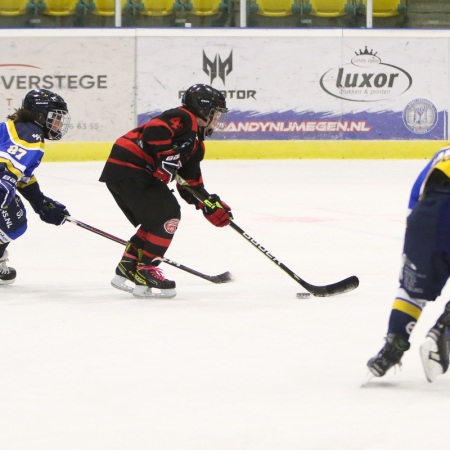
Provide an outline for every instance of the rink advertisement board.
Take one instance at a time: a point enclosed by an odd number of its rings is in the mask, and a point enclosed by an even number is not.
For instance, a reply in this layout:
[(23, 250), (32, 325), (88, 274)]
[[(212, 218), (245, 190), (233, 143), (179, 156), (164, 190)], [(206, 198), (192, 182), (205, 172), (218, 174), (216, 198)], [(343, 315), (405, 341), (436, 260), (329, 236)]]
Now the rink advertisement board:
[(208, 83), (225, 94), (230, 111), (226, 130), (218, 139), (257, 140), (440, 140), (448, 138), (447, 124), (449, 103), (448, 38), (376, 37), (342, 37), (340, 33), (335, 36), (308, 36), (254, 37), (162, 36), (140, 37), (137, 42), (137, 100), (138, 122), (142, 123), (167, 108), (178, 104), (184, 89), (195, 83)]
[(54, 90), (67, 101), (72, 119), (71, 128), (63, 142), (111, 142), (130, 129), (166, 109), (180, 105), (183, 92), (194, 83), (208, 83), (225, 94), (230, 111), (226, 131), (213, 137), (217, 140), (252, 141), (362, 141), (448, 140), (449, 80), (449, 33), (421, 33), (410, 30), (306, 30), (116, 29), (56, 30), (21, 30), (19, 34), (0, 29), (0, 121), (16, 110), (29, 89), (41, 88)]
[(61, 95), (67, 103), (71, 119), (70, 128), (63, 141), (101, 141), (110, 140), (119, 133), (126, 131), (135, 125), (135, 38), (126, 36), (105, 36), (105, 31), (90, 30), (91, 35), (87, 36), (85, 30), (77, 36), (68, 35), (60, 30), (43, 30), (39, 33), (22, 30), (13, 37), (0, 36), (0, 120), (3, 120), (16, 109), (20, 107), (23, 98), (30, 89), (49, 89)]

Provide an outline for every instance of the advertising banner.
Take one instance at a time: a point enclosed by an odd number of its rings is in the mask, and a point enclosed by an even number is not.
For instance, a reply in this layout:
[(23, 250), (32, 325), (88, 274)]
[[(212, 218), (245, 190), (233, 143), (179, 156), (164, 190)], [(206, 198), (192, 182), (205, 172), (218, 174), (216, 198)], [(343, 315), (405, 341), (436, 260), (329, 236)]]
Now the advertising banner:
[(142, 123), (163, 110), (179, 105), (183, 91), (195, 83), (209, 84), (225, 94), (229, 110), (227, 130), (215, 139), (263, 140), (448, 140), (449, 75), (448, 70), (448, 38), (429, 38), (369, 36), (354, 37), (316, 36), (233, 36), (229, 37), (185, 36), (140, 36), (137, 42), (137, 101), (138, 123)]
[(228, 140), (315, 140), (319, 141), (348, 140), (448, 140), (449, 76), (449, 36), (422, 36), (413, 32), (389, 36), (385, 33), (352, 33), (325, 31), (290, 35), (272, 30), (221, 33), (204, 30), (106, 30), (70, 32), (59, 30), (41, 30), (32, 34), (23, 32), (18, 36), (0, 35), (0, 121), (19, 107), (28, 90), (40, 88), (54, 90), (67, 101), (72, 119), (71, 128), (64, 142), (112, 141), (136, 125), (165, 110), (180, 105), (183, 92), (194, 83), (208, 83), (225, 94), (230, 111), (226, 130), (213, 138)]
[(0, 120), (5, 120), (6, 116), (21, 106), (22, 99), (31, 89), (48, 89), (60, 94), (67, 103), (72, 120), (70, 129), (64, 138), (64, 142), (87, 141), (111, 141), (136, 124), (135, 99), (135, 38), (115, 36), (93, 37), (46, 36), (44, 31), (43, 36), (1, 37), (0, 42)]

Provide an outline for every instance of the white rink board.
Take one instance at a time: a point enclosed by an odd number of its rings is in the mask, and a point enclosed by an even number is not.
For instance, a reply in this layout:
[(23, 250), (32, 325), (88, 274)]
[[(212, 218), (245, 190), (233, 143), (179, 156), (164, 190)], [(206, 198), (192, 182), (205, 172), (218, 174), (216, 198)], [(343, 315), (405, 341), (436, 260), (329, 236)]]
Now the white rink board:
[[(161, 109), (171, 105), (178, 93), (195, 83), (205, 83), (225, 92), (229, 107), (234, 110), (252, 110), (260, 113), (278, 111), (289, 109), (299, 111), (328, 111), (338, 114), (343, 112), (397, 110), (403, 109), (404, 104), (418, 97), (428, 97), (440, 110), (448, 107), (448, 38), (415, 39), (410, 37), (394, 39), (387, 37), (347, 37), (340, 39), (330, 36), (297, 38), (291, 36), (275, 38), (268, 36), (251, 38), (245, 37), (196, 37), (151, 36), (138, 39), (137, 48), (138, 115), (150, 109)], [(339, 67), (343, 67), (344, 73), (356, 86), (352, 89), (360, 93), (344, 93), (336, 87)], [(356, 70), (365, 66), (362, 61), (357, 62), (356, 53), (371, 52), (370, 57), (365, 57), (367, 70)], [(388, 76), (395, 66), (398, 70), (394, 77)], [(329, 93), (321, 87), (321, 77)], [(409, 88), (405, 72), (411, 77)], [(375, 77), (383, 71), (386, 76)]]
[(299, 139), (384, 139), (447, 139), (447, 123), (449, 99), (448, 38), (427, 38), (362, 36), (355, 37), (311, 36), (259, 36), (250, 39), (246, 36), (193, 36), (188, 38), (181, 36), (141, 37), (137, 42), (138, 123), (143, 123), (156, 114), (179, 102), (185, 89), (196, 83), (208, 83), (225, 94), (230, 112), (224, 139), (290, 140)]
[(0, 121), (19, 107), (23, 98), (29, 90), (40, 88), (53, 90), (62, 96), (67, 103), (72, 120), (70, 129), (64, 139), (65, 142), (83, 141), (100, 141), (109, 140), (119, 132), (126, 131), (135, 125), (134, 69), (135, 58), (134, 49), (134, 39), (120, 36), (96, 37), (46, 36), (44, 30), (37, 37), (0, 37)]
[(181, 93), (193, 83), (205, 83), (225, 92), (231, 112), (229, 127), (220, 139), (229, 140), (442, 140), (448, 139), (449, 84), (449, 32), (424, 30), (348, 30), (130, 29), (78, 30), (21, 30), (20, 34), (0, 29), (0, 118), (4, 117), (16, 108), (28, 90), (36, 87), (53, 89), (62, 95), (67, 102), (73, 119), (72, 128), (66, 137), (65, 142), (111, 141), (132, 127), (158, 112), (179, 104)]

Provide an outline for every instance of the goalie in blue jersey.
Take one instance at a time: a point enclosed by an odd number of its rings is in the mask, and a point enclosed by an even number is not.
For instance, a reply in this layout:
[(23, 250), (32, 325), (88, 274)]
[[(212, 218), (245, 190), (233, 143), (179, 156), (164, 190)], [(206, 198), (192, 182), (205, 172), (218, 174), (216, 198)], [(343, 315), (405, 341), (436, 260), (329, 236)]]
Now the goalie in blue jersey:
[[(410, 212), (408, 216), (403, 249), (403, 263), (400, 275), (400, 285), (390, 314), (385, 345), (378, 354), (369, 360), (367, 364), (371, 373), (378, 377), (384, 376), (391, 367), (401, 363), (402, 355), (410, 348), (409, 337), (427, 303), (435, 300), (440, 295), (450, 276), (450, 146), (436, 153), (419, 175), (412, 189), (409, 204)], [(446, 372), (449, 364), (450, 328), (450, 300), (435, 324), (429, 331), (420, 349), (422, 362), (427, 380), (433, 382), (437, 376)]]
[(0, 123), (0, 285), (5, 285), (13, 283), (16, 277), (16, 270), (8, 266), (8, 255), (7, 248), (11, 241), (16, 239), (25, 233), (27, 226), (26, 210), (19, 194), (28, 201), (33, 209), (40, 217), (45, 222), (56, 225), (61, 225), (69, 214), (64, 205), (43, 195), (33, 171), (39, 166), (44, 154), (44, 139), (55, 140), (60, 140), (67, 131), (70, 123), (70, 118), (67, 105), (60, 96), (49, 90), (40, 89), (31, 91), (26, 95), (20, 108), (7, 117), (6, 121)]

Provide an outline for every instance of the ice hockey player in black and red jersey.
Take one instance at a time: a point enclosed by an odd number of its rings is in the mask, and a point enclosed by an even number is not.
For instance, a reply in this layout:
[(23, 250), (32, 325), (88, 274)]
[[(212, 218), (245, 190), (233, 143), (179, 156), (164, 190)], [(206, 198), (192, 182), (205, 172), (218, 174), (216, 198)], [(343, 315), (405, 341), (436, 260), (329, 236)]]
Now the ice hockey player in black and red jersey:
[[(176, 296), (175, 281), (165, 279), (162, 270), (158, 267), (172, 241), (181, 216), (179, 203), (168, 184), (174, 180), (177, 173), (181, 176), (202, 195), (208, 198), (215, 206), (211, 208), (205, 207), (178, 184), (177, 188), (180, 196), (188, 203), (203, 211), (204, 216), (214, 225), (220, 227), (228, 225), (232, 216), (230, 207), (215, 194), (210, 195), (205, 189), (200, 164), (205, 154), (204, 139), (224, 127), (223, 116), (228, 112), (225, 99), (221, 92), (207, 85), (197, 84), (187, 89), (182, 98), (182, 106), (167, 110), (139, 127), (135, 128), (116, 140), (99, 180), (105, 183), (119, 207), (133, 226), (138, 227), (136, 232), (129, 240), (121, 260), (116, 269), (116, 274), (111, 282), (114, 287), (132, 293), (137, 297), (161, 297), (170, 298)], [(160, 292), (154, 292), (151, 288), (156, 288)]]
[(34, 210), (44, 222), (56, 225), (61, 225), (69, 214), (64, 205), (44, 195), (41, 191), (34, 173), (35, 169), (39, 166), (44, 155), (44, 139), (60, 140), (67, 131), (70, 123), (70, 117), (68, 112), (67, 105), (61, 97), (52, 91), (42, 89), (31, 91), (27, 93), (20, 108), (7, 117), (7, 122), (0, 122), (0, 285), (5, 285), (13, 283), (16, 277), (16, 270), (7, 266), (8, 258), (8, 253), (6, 249), (10, 242), (24, 234), (27, 228), (26, 210), (18, 193), (28, 201)]
[[(403, 250), (403, 263), (400, 279), (400, 285), (390, 313), (386, 342), (382, 349), (367, 364), (373, 376), (382, 377), (391, 368), (400, 363), (404, 353), (410, 348), (409, 338), (427, 303), (436, 300), (450, 277), (450, 146), (437, 152), (421, 172), (413, 186), (409, 203), (410, 214), (408, 215)], [(421, 359), (427, 380), (433, 382), (437, 376), (446, 372), (449, 366), (450, 334), (450, 300), (435, 324), (429, 331), (420, 349)]]

